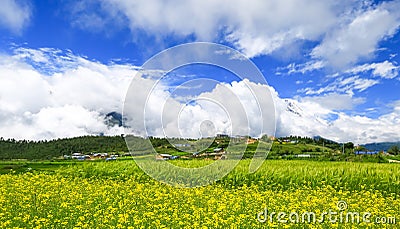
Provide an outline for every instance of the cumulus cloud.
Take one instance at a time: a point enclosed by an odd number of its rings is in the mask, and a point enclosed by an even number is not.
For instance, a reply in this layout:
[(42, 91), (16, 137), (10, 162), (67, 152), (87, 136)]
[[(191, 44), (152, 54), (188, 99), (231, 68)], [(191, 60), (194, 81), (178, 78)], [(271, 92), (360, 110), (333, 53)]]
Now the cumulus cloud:
[(99, 112), (90, 110), (79, 105), (62, 105), (64, 106), (50, 107), (42, 107), (39, 111), (34, 113), (27, 111), (19, 115), (10, 112), (8, 117), (2, 117), (2, 124), (0, 128), (0, 133), (5, 137), (21, 139), (32, 139), (36, 140), (41, 139), (49, 139), (67, 137), (73, 137), (87, 135), (98, 135), (99, 133), (112, 134), (117, 134), (122, 131), (114, 127), (109, 128), (104, 125), (104, 119)]
[[(142, 135), (146, 134), (152, 136), (168, 136), (190, 138), (210, 137), (220, 133), (225, 133), (231, 135), (249, 135), (258, 137), (264, 134), (273, 135), (275, 130), (275, 111), (272, 97), (269, 93), (269, 89), (267, 85), (253, 83), (246, 79), (238, 82), (234, 81), (230, 83), (222, 82), (218, 83), (211, 92), (203, 92), (195, 96), (191, 96), (189, 100), (182, 102), (181, 98), (177, 99), (164, 85), (153, 87), (154, 82), (148, 79), (144, 80), (140, 79), (134, 79), (132, 87), (129, 90), (125, 105), (124, 113), (129, 120), (126, 123), (137, 133)], [(145, 88), (152, 89), (149, 94)], [(209, 129), (205, 128), (205, 125), (209, 125)], [(140, 86), (144, 90), (138, 90)]]
[[(253, 94), (265, 94), (265, 86), (245, 81), (217, 84), (211, 92), (204, 92), (193, 98), (194, 103), (186, 103), (177, 98), (171, 97), (170, 87), (162, 82), (148, 94), (146, 88), (151, 89), (155, 83), (154, 79), (137, 75), (137, 67), (128, 65), (104, 64), (92, 61), (67, 51), (52, 49), (40, 49), (16, 48), (13, 55), (3, 55), (0, 62), (0, 135), (7, 138), (28, 139), (48, 139), (81, 135), (112, 134), (120, 134), (125, 132), (122, 127), (111, 127), (106, 125), (104, 118), (107, 113), (114, 111), (122, 113), (122, 107), (132, 105), (132, 117), (133, 122), (127, 122), (128, 128), (135, 134), (144, 135), (143, 128), (145, 122), (147, 135), (160, 136), (173, 136), (192, 137), (213, 136), (217, 133), (248, 134), (255, 136), (268, 132), (272, 134), (275, 127), (272, 122), (274, 113), (272, 100), (256, 100)], [(260, 102), (272, 107), (269, 115), (262, 116), (259, 110)], [(128, 95), (128, 105), (125, 99), (128, 87), (131, 83), (139, 88)], [(214, 130), (210, 132), (204, 125), (208, 121), (212, 122)], [(262, 118), (271, 120), (269, 126), (261, 126)], [(146, 111), (146, 119), (137, 119)], [(142, 109), (139, 103), (146, 103), (146, 110)], [(247, 111), (249, 116), (244, 118)]]
[[(172, 95), (169, 86), (160, 82), (150, 95), (144, 89), (153, 87), (155, 82), (151, 79), (136, 75), (137, 67), (128, 65), (104, 64), (88, 60), (72, 53), (49, 49), (16, 49), (13, 55), (3, 55), (0, 59), (0, 135), (6, 138), (29, 139), (48, 139), (86, 135), (96, 135), (102, 133), (109, 135), (121, 134), (126, 131), (120, 126), (108, 126), (104, 119), (106, 113), (114, 111), (122, 112), (126, 93), (131, 82), (140, 89), (126, 95), (130, 97), (128, 105), (128, 131), (137, 134), (143, 134), (143, 122), (134, 121), (144, 113), (136, 108), (142, 103), (146, 103), (146, 115), (145, 122), (148, 134), (156, 136), (164, 136), (201, 137), (212, 136), (218, 133), (259, 135), (261, 133), (273, 133), (275, 125), (272, 121), (276, 117), (277, 135), (301, 135), (310, 136), (319, 135), (338, 141), (353, 141), (357, 143), (376, 141), (391, 141), (400, 139), (398, 128), (400, 120), (400, 103), (394, 103), (391, 112), (374, 119), (366, 117), (347, 115), (343, 110), (352, 108), (365, 101), (361, 98), (357, 98), (347, 95), (333, 93), (323, 96), (292, 99), (282, 99), (272, 86), (251, 82), (247, 80), (218, 83), (213, 89), (190, 98), (193, 102), (178, 99)], [(268, 115), (260, 115), (260, 104), (267, 109)], [(60, 71), (54, 71), (56, 65), (63, 65)], [(267, 91), (269, 96), (265, 96)]]
[(114, 26), (130, 28), (134, 37), (137, 30), (144, 31), (155, 36), (168, 36), (172, 35), (180, 37), (193, 36), (198, 40), (205, 41), (215, 41), (223, 39), (229, 42), (250, 57), (272, 54), (285, 50), (302, 48), (301, 42), (311, 41), (317, 45), (307, 54), (314, 58), (314, 65), (306, 66), (301, 71), (306, 71), (327, 66), (342, 67), (356, 62), (373, 54), (379, 47), (379, 42), (395, 34), (400, 24), (400, 4), (396, 1), (377, 3), (370, 1), (347, 1), (341, 2), (335, 1), (301, 0), (259, 1), (233, 0), (215, 1), (211, 0), (201, 1), (192, 0), (184, 1), (141, 0), (137, 1), (121, 0), (104, 0), (99, 3), (91, 1), (72, 4), (72, 23), (84, 29), (92, 28), (96, 31), (102, 31)]
[(312, 52), (312, 56), (318, 59), (320, 58), (327, 61), (337, 67), (345, 67), (346, 65), (355, 63), (361, 59), (368, 57), (374, 53), (377, 48), (380, 41), (395, 34), (400, 26), (400, 3), (397, 1), (383, 2), (379, 5), (368, 7), (367, 10), (354, 13), (355, 17), (350, 19), (350, 22), (345, 24), (338, 28), (333, 28), (332, 32), (328, 32), (321, 44), (314, 48)]
[[(96, 27), (123, 15), (127, 20), (117, 20), (128, 25), (132, 30), (141, 29), (154, 34), (172, 34), (183, 36), (194, 34), (199, 40), (212, 40), (218, 38), (219, 33), (226, 33), (226, 39), (234, 43), (249, 56), (255, 56), (261, 54), (268, 54), (281, 47), (299, 39), (315, 40), (334, 24), (340, 13), (346, 6), (333, 1), (323, 2), (313, 0), (295, 1), (291, 0), (279, 1), (254, 1), (250, 2), (242, 0), (230, 1), (198, 1), (194, 0), (184, 1), (163, 1), (159, 0), (143, 1), (136, 1), (119, 0), (115, 1), (103, 1), (99, 6), (104, 10), (93, 15), (94, 4), (75, 4), (71, 11), (76, 15), (73, 23), (81, 24), (87, 22), (80, 27)], [(103, 20), (95, 25), (90, 25), (99, 18), (97, 15), (102, 15)], [(90, 16), (96, 20), (81, 20)]]
[(2, 4), (0, 8), (0, 26), (10, 30), (15, 33), (19, 34), (25, 26), (29, 23), (31, 16), (32, 12), (31, 8), (28, 3), (24, 1), (14, 0), (4, 0), (0, 3)]
[(327, 108), (325, 104), (321, 104), (313, 101), (299, 101), (291, 99), (283, 100), (278, 98), (276, 105), (278, 113), (277, 126), (277, 136), (297, 135), (304, 136), (320, 136), (340, 142), (346, 142), (351, 141), (358, 144), (373, 142), (382, 142), (386, 141), (390, 142), (400, 140), (399, 127), (400, 121), (400, 107), (396, 104), (390, 113), (382, 115), (377, 118), (371, 118), (359, 115), (349, 115), (341, 111), (334, 111)]
[(354, 108), (356, 106), (365, 102), (365, 98), (354, 98), (350, 95), (347, 94), (329, 93), (322, 96), (306, 97), (300, 98), (299, 100), (303, 102), (307, 102), (316, 103), (327, 109), (332, 110), (350, 110)]
[(377, 119), (370, 118), (363, 116), (349, 116), (341, 114), (334, 124), (336, 127), (340, 128), (345, 137), (350, 140), (356, 143), (392, 141), (399, 141), (399, 124), (400, 116), (399, 109), (397, 106), (391, 113), (381, 116)]
[[(40, 50), (24, 49), (17, 49), (15, 55), (1, 57), (0, 66), (0, 98), (1, 128), (0, 132), (3, 137), (34, 139), (54, 138), (97, 133), (115, 133), (116, 129), (111, 129), (101, 121), (106, 113), (113, 111), (121, 112), (123, 97), (132, 76), (136, 72), (132, 66), (126, 65), (113, 65), (107, 66), (100, 63), (92, 62), (78, 56), (65, 56), (58, 50), (44, 52)], [(58, 72), (48, 71), (55, 68), (65, 62), (64, 68), (60, 68)], [(37, 66), (48, 66), (43, 69)], [(33, 52), (36, 55), (30, 56)], [(119, 132), (123, 132), (122, 128)]]

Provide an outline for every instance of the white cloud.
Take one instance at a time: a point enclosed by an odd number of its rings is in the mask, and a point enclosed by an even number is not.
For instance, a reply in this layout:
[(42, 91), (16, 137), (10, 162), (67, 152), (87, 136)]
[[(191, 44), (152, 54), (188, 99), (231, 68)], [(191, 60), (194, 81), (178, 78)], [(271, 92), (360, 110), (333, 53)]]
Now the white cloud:
[(231, 4), (230, 12), (227, 12), (234, 20), (227, 23), (232, 28), (226, 40), (233, 42), (237, 48), (241, 50), (250, 57), (266, 54), (270, 54), (284, 47), (288, 47), (293, 46), (294, 42), (300, 40), (306, 40), (317, 41), (329, 28), (333, 26), (338, 18), (338, 11), (342, 11), (347, 6), (338, 4), (333, 1), (315, 1), (311, 0), (299, 1), (285, 0), (287, 1), (260, 1), (252, 4), (247, 1), (237, 1), (240, 3)]
[[(209, 120), (213, 121), (216, 133), (221, 132), (230, 132), (234, 134), (250, 134), (258, 136), (266, 129), (272, 133), (273, 126), (262, 127), (257, 104), (252, 93), (265, 93), (266, 86), (254, 84), (244, 81), (229, 84), (223, 83), (217, 85), (212, 92), (203, 93), (192, 99), (201, 99), (195, 104), (189, 104), (179, 113), (183, 107), (181, 102), (170, 97), (169, 87), (160, 82), (149, 98), (145, 88), (153, 87), (154, 80), (150, 78), (134, 77), (137, 67), (128, 65), (105, 64), (94, 62), (68, 52), (52, 49), (39, 49), (17, 48), (12, 56), (2, 56), (0, 63), (0, 135), (6, 138), (46, 139), (90, 134), (114, 134), (123, 133), (123, 129), (118, 127), (109, 127), (104, 122), (105, 114), (114, 111), (121, 112), (128, 87), (131, 81), (140, 88), (131, 95), (133, 110), (133, 118), (143, 112), (138, 104), (147, 102), (147, 114), (146, 123), (148, 127), (147, 132), (152, 135), (163, 136), (164, 132), (172, 136), (200, 137), (211, 133), (203, 133), (199, 130), (203, 122)], [(140, 121), (135, 123), (130, 123), (134, 133), (143, 134)], [(249, 112), (249, 121), (239, 114), (240, 110)], [(161, 124), (158, 119), (166, 111)], [(260, 101), (272, 105), (272, 100)], [(263, 118), (272, 120), (269, 115), (265, 115)], [(234, 123), (235, 128), (230, 127), (230, 122)], [(230, 114), (224, 113), (227, 108)]]
[(322, 61), (316, 61), (312, 60), (305, 63), (301, 64), (292, 63), (287, 66), (283, 68), (278, 68), (277, 70), (280, 74), (284, 73), (282, 71), (288, 72), (285, 74), (291, 75), (289, 74), (299, 73), (306, 74), (304, 73), (310, 72), (321, 69), (325, 67), (326, 63)]
[(370, 79), (362, 78), (359, 76), (352, 76), (350, 77), (339, 77), (337, 78), (332, 82), (325, 86), (315, 89), (310, 87), (301, 89), (297, 92), (302, 92), (306, 94), (307, 95), (319, 95), (327, 93), (345, 93), (351, 95), (352, 95), (356, 92), (361, 92), (377, 84), (381, 81), (374, 79)]
[[(83, 15), (98, 18), (93, 16), (94, 5), (78, 3), (71, 12), (75, 15), (74, 23), (85, 24), (80, 27), (91, 27), (95, 28), (115, 19), (121, 24), (130, 27), (132, 31), (143, 29), (151, 34), (162, 35), (174, 34), (180, 36), (185, 36), (193, 34), (200, 40), (216, 40), (220, 33), (224, 33), (226, 39), (233, 43), (247, 55), (251, 57), (263, 54), (268, 54), (284, 46), (292, 44), (295, 40), (317, 40), (334, 25), (340, 17), (340, 13), (354, 3), (343, 4), (332, 1), (305, 0), (301, 1), (290, 0), (280, 1), (253, 1), (249, 2), (244, 0), (225, 1), (198, 1), (194, 0), (184, 1), (168, 1), (154, 0), (138, 1), (119, 0), (115, 1), (103, 1), (100, 5), (103, 10), (98, 13), (104, 21), (91, 25), (95, 20), (82, 20)], [(127, 20), (120, 20), (121, 14)]]
[(393, 141), (400, 141), (399, 133), (400, 115), (398, 108), (395, 108), (390, 114), (383, 115), (376, 119), (374, 119), (362, 116), (348, 116), (343, 114), (336, 120), (334, 125), (342, 130), (343, 136), (342, 138), (346, 138), (350, 141), (357, 143)]
[(379, 63), (364, 64), (364, 65), (357, 66), (351, 69), (346, 71), (347, 73), (351, 73), (355, 74), (370, 71), (372, 70), (372, 75), (377, 76), (388, 79), (392, 79), (398, 76), (399, 71), (400, 67), (399, 66), (395, 66), (393, 63), (386, 60), (386, 61)]
[(395, 34), (400, 24), (400, 5), (398, 1), (375, 3), (371, 1), (339, 1), (298, 0), (264, 1), (229, 0), (217, 1), (210, 0), (202, 1), (192, 0), (184, 1), (140, 0), (136, 1), (124, 0), (104, 0), (100, 2), (79, 2), (71, 7), (73, 24), (85, 29), (92, 29), (96, 31), (107, 31), (111, 28), (129, 27), (135, 40), (136, 31), (140, 30), (156, 36), (168, 36), (173, 35), (179, 37), (193, 35), (200, 41), (218, 41), (224, 39), (231, 43), (249, 57), (272, 54), (300, 48), (299, 44), (305, 41), (311, 41), (317, 45), (311, 52), (304, 54), (315, 59), (295, 71), (305, 72), (329, 66), (342, 67), (356, 62), (373, 54), (379, 47), (379, 42)]
[(370, 57), (378, 47), (379, 41), (392, 36), (396, 33), (400, 25), (400, 3), (397, 1), (383, 2), (379, 5), (370, 7), (365, 11), (360, 11), (355, 13), (356, 17), (352, 18), (350, 22), (345, 24), (338, 28), (333, 28), (332, 32), (328, 32), (321, 44), (316, 47), (312, 52), (312, 56), (317, 59), (322, 59), (327, 61), (332, 65), (338, 67), (345, 67), (350, 64), (354, 64), (362, 58)]
[[(2, 56), (0, 63), (0, 111), (1, 115), (0, 120), (1, 125), (0, 134), (5, 137), (36, 139), (66, 137), (104, 132), (102, 133), (109, 134), (118, 132), (115, 128), (110, 128), (102, 122), (106, 113), (113, 111), (121, 112), (122, 108), (123, 97), (130, 82), (131, 77), (136, 72), (132, 66), (112, 65), (108, 66), (98, 63), (89, 61), (81, 57), (69, 55), (65, 56), (58, 50), (45, 52), (41, 50), (24, 49), (24, 53), (19, 48), (14, 56)], [(46, 71), (50, 69), (57, 69), (57, 65), (62, 65), (66, 63), (58, 72)], [(42, 72), (44, 65), (47, 70)], [(124, 133), (121, 128), (119, 132)], [(35, 55), (25, 55), (30, 53)]]
[[(318, 97), (308, 97), (296, 99), (282, 99), (271, 86), (255, 84), (244, 81), (218, 84), (212, 91), (200, 95), (192, 99), (206, 98), (210, 100), (184, 106), (176, 101), (168, 101), (169, 94), (161, 87), (150, 98), (149, 115), (146, 122), (149, 126), (148, 130), (151, 135), (184, 136), (196, 137), (212, 135), (219, 133), (246, 134), (248, 130), (251, 135), (256, 136), (260, 132), (258, 107), (253, 96), (248, 90), (247, 86), (251, 84), (251, 88), (256, 94), (269, 89), (275, 105), (277, 136), (297, 135), (310, 136), (320, 135), (333, 140), (342, 142), (352, 141), (359, 143), (382, 141), (394, 141), (400, 139), (400, 133), (394, 131), (396, 127), (387, 128), (388, 124), (395, 125), (400, 122), (395, 118), (400, 118), (400, 113), (395, 108), (391, 114), (383, 115), (376, 119), (346, 114), (342, 110), (350, 110), (366, 101), (362, 98), (354, 98), (350, 95), (333, 93)], [(201, 127), (204, 121), (211, 121), (214, 125), (210, 132), (201, 132)], [(139, 92), (134, 92), (136, 101), (142, 97)], [(232, 131), (232, 123), (235, 123), (237, 133)], [(161, 121), (162, 111), (160, 107), (164, 107), (163, 121)], [(227, 111), (218, 106), (218, 101)], [(371, 123), (371, 127), (366, 127), (367, 123)], [(228, 115), (237, 114), (236, 118)], [(244, 107), (246, 114), (241, 113)], [(133, 106), (133, 112), (138, 112)], [(264, 129), (271, 131), (271, 127)], [(271, 107), (267, 102), (266, 107)], [(136, 104), (141, 101), (131, 103)], [(250, 126), (250, 130), (245, 129)], [(266, 119), (271, 117), (262, 117)]]
[[(127, 123), (142, 135), (146, 132), (150, 136), (162, 136), (187, 137), (194, 138), (215, 136), (218, 133), (226, 133), (232, 135), (244, 135), (259, 136), (265, 133), (272, 135), (275, 129), (274, 122), (273, 123), (275, 112), (272, 97), (268, 95), (268, 86), (259, 84), (252, 83), (247, 80), (237, 82), (227, 83), (222, 82), (216, 85), (212, 91), (208, 92), (204, 92), (191, 98), (191, 103), (182, 103), (172, 96), (163, 85), (152, 88), (152, 81), (146, 81), (144, 85), (134, 81), (133, 87), (129, 89), (124, 112), (129, 119)], [(206, 130), (200, 128), (207, 122), (213, 123), (213, 128)], [(146, 90), (148, 87), (153, 89), (146, 102), (147, 96)], [(142, 116), (143, 112), (142, 108), (145, 101), (147, 105), (144, 112), (146, 115)], [(142, 121), (144, 119), (147, 127), (145, 131)], [(140, 86), (144, 90), (138, 90)]]
[(305, 102), (309, 102), (316, 103), (327, 109), (332, 110), (350, 110), (352, 109), (356, 106), (365, 102), (365, 98), (355, 98), (350, 95), (346, 94), (330, 93), (322, 96), (318, 96), (308, 97), (299, 98), (300, 101)]
[(104, 125), (104, 121), (99, 113), (95, 111), (91, 111), (79, 105), (63, 105), (65, 106), (53, 107), (44, 107), (39, 110), (39, 112), (32, 113), (27, 111), (20, 115), (14, 115), (12, 119), (8, 116), (8, 120), (1, 125), (0, 132), (5, 137), (11, 137), (19, 139), (50, 139), (64, 137), (73, 137), (91, 134), (97, 134), (104, 132), (107, 134), (113, 133)]
[[(249, 133), (255, 136), (263, 132), (271, 133), (274, 127), (270, 121), (276, 114), (277, 128), (277, 135), (304, 135), (309, 136), (320, 135), (338, 141), (353, 141), (357, 143), (400, 140), (400, 133), (398, 127), (400, 123), (400, 103), (394, 103), (392, 112), (374, 119), (361, 116), (354, 116), (343, 113), (342, 109), (351, 109), (365, 101), (361, 98), (353, 98), (352, 96), (334, 93), (318, 97), (307, 97), (300, 99), (281, 99), (276, 91), (270, 86), (244, 81), (217, 84), (212, 91), (203, 93), (193, 98), (199, 100), (195, 103), (185, 104), (170, 97), (169, 87), (160, 83), (149, 98), (145, 90), (139, 90), (129, 94), (133, 116), (143, 114), (143, 110), (138, 110), (139, 104), (148, 101), (146, 124), (150, 135), (198, 137), (211, 135), (222, 132), (237, 134)], [(109, 135), (125, 133), (123, 129), (117, 126), (111, 127), (104, 123), (105, 114), (112, 111), (121, 112), (126, 92), (131, 81), (143, 89), (154, 86), (154, 80), (138, 77), (132, 78), (136, 73), (136, 67), (128, 65), (105, 64), (94, 62), (70, 53), (67, 55), (59, 50), (47, 51), (24, 49), (28, 53), (38, 54), (24, 58), (20, 51), (13, 55), (0, 57), (0, 135), (6, 138), (29, 139), (46, 139), (103, 133)], [(260, 111), (254, 95), (264, 95), (269, 89), (272, 97), (261, 96), (258, 102), (269, 108), (268, 115), (260, 115)], [(38, 63), (52, 70), (57, 65), (62, 65), (64, 59), (65, 65), (61, 71), (53, 72), (37, 70)], [(131, 132), (141, 134), (143, 123), (130, 122)], [(349, 84), (359, 85), (358, 88), (363, 88), (362, 83), (357, 84), (358, 77), (342, 82), (343, 87)], [(204, 128), (209, 122), (213, 122), (213, 128)], [(262, 121), (270, 125), (259, 126)], [(275, 101), (275, 110), (272, 109), (272, 101)]]
[[(277, 135), (285, 136), (292, 135), (308, 136), (312, 137), (317, 135), (340, 142), (346, 142), (351, 141), (358, 144), (373, 142), (396, 141), (400, 140), (399, 126), (400, 122), (400, 107), (396, 105), (390, 113), (381, 116), (376, 119), (358, 115), (349, 115), (342, 112), (336, 112), (327, 108), (326, 104), (322, 104), (318, 101), (316, 102), (311, 100), (307, 101), (287, 100), (277, 99), (276, 106), (278, 111), (277, 128)], [(287, 107), (289, 103), (295, 104), (290, 106), (297, 112), (288, 111)]]
[[(385, 60), (384, 62), (359, 65), (339, 73), (326, 77), (328, 79), (335, 79), (324, 86), (317, 85), (317, 87), (308, 87), (297, 90), (299, 91), (297, 92), (304, 93), (307, 95), (319, 95), (327, 93), (344, 93), (352, 96), (356, 92), (360, 92), (364, 91), (373, 86), (382, 83), (380, 78), (387, 79), (392, 79), (397, 77), (400, 67), (395, 65), (391, 62)], [(277, 70), (279, 71), (283, 69), (288, 72), (288, 74), (295, 72), (300, 72), (305, 73), (304, 69), (311, 65), (307, 64), (299, 65), (292, 64), (284, 68)], [(372, 77), (365, 78), (361, 77), (364, 73), (371, 72)]]
[(4, 27), (10, 30), (15, 33), (19, 34), (22, 30), (29, 22), (31, 17), (32, 11), (30, 6), (24, 1), (12, 0), (2, 0), (0, 10), (0, 26)]

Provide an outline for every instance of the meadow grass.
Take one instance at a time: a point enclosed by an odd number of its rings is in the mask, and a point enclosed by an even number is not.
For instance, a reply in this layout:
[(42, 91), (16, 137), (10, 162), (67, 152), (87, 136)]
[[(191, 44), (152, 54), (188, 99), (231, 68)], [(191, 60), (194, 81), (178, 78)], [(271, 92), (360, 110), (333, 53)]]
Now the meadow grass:
[[(33, 170), (23, 173), (11, 173), (0, 175), (0, 228), (7, 228), (267, 228), (271, 227), (288, 228), (398, 228), (400, 223), (377, 224), (374, 220), (378, 217), (391, 217), (400, 221), (400, 166), (393, 164), (267, 160), (259, 170), (253, 174), (248, 173), (249, 160), (244, 160), (227, 176), (211, 185), (195, 188), (177, 188), (156, 181), (147, 175), (131, 160), (109, 162), (85, 162), (66, 164), (41, 171)], [(343, 223), (325, 221), (320, 223), (316, 222), (307, 223), (295, 222), (279, 223), (276, 219), (262, 223), (257, 220), (257, 214), (267, 208), (269, 212), (297, 212), (312, 211), (318, 213), (330, 210), (338, 210), (336, 205), (340, 200), (348, 202), (348, 209), (343, 211), (371, 212), (371, 222)], [(172, 163), (187, 167), (200, 167), (206, 165), (211, 161), (197, 160), (177, 160)]]
[[(259, 170), (254, 173), (249, 173), (249, 168), (250, 160), (242, 160), (235, 169), (217, 183), (227, 187), (236, 187), (246, 185), (248, 186), (261, 184), (258, 188), (279, 189), (288, 189), (302, 187), (306, 186), (312, 188), (328, 185), (336, 189), (357, 190), (371, 189), (372, 190), (378, 190), (385, 194), (396, 193), (400, 193), (400, 166), (396, 164), (383, 163), (355, 162), (346, 162), (304, 161), (266, 160)], [(99, 178), (116, 179), (134, 179), (146, 182), (152, 181), (151, 177), (147, 176), (133, 161), (117, 161), (113, 162), (86, 162), (63, 166), (55, 171), (60, 174), (71, 177)], [(208, 165), (214, 161), (200, 160), (178, 160), (170, 162), (181, 167), (188, 167), (195, 168)]]

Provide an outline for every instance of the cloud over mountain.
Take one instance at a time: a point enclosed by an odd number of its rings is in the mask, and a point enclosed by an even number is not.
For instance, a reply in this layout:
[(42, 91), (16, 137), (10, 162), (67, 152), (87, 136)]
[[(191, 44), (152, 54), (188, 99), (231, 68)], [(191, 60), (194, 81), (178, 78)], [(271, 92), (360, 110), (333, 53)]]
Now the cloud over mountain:
[[(128, 87), (132, 80), (143, 87), (154, 85), (150, 78), (135, 77), (137, 67), (126, 64), (106, 64), (90, 60), (67, 51), (52, 49), (15, 48), (13, 55), (2, 55), (0, 62), (0, 135), (7, 138), (28, 139), (45, 139), (102, 133), (110, 135), (124, 133), (123, 127), (107, 125), (104, 119), (109, 112), (122, 112), (123, 104)], [(234, 110), (239, 111), (244, 108), (249, 119), (236, 119), (238, 134), (246, 133), (250, 127), (250, 134), (257, 136), (261, 131), (272, 130), (272, 126), (260, 128), (257, 112), (258, 108), (248, 88), (249, 84), (254, 93), (269, 91), (274, 101), (276, 112), (277, 135), (319, 135), (339, 141), (353, 141), (359, 143), (375, 141), (384, 141), (399, 140), (400, 136), (397, 127), (400, 123), (400, 108), (398, 103), (392, 104), (391, 112), (375, 118), (347, 114), (342, 111), (363, 103), (363, 99), (337, 95), (317, 96), (300, 99), (282, 99), (273, 87), (245, 81), (221, 82), (208, 92), (201, 93), (197, 96), (218, 101), (238, 101), (229, 105)], [(231, 132), (230, 124), (232, 120), (222, 108), (206, 101), (185, 104), (178, 98), (169, 98), (171, 94), (166, 85), (160, 85), (148, 100), (148, 134), (162, 136), (166, 133), (170, 136), (199, 137), (218, 132)], [(135, 94), (138, 101), (146, 100), (148, 94), (141, 94), (139, 90)], [(211, 122), (215, 132), (207, 132), (205, 126)], [(158, 120), (160, 113), (164, 115), (163, 128)], [(135, 133), (135, 125), (130, 125), (131, 131)], [(163, 110), (164, 105), (170, 108)], [(177, 111), (180, 116), (177, 120)]]

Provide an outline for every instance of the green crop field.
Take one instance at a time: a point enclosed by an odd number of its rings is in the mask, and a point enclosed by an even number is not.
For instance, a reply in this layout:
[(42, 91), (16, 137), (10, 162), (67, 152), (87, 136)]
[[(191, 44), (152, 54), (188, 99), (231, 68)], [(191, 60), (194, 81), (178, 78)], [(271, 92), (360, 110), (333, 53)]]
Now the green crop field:
[[(248, 173), (249, 160), (242, 160), (236, 168), (221, 180), (207, 186), (195, 188), (177, 188), (156, 181), (148, 176), (131, 160), (118, 160), (109, 162), (102, 161), (92, 162), (44, 162), (10, 161), (0, 163), (0, 228), (266, 228), (270, 227), (287, 228), (398, 228), (400, 217), (400, 168), (398, 164), (357, 162), (335, 162), (276, 160), (267, 160), (259, 170), (253, 174)], [(173, 164), (184, 167), (200, 167), (212, 162), (204, 160), (175, 160)], [(337, 213), (328, 215), (329, 211)]]

